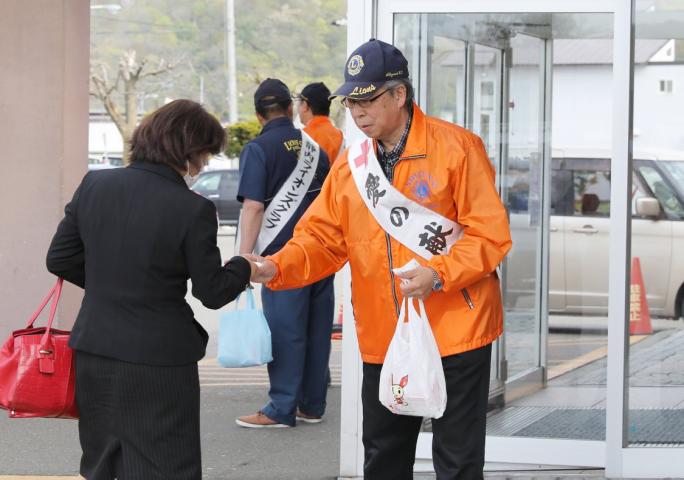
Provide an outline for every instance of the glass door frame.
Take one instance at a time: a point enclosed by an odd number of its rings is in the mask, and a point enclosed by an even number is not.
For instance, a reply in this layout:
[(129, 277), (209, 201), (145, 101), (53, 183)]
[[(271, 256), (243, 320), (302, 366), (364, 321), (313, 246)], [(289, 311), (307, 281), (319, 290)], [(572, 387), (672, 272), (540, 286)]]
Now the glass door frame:
[(635, 0), (616, 1), (614, 16), (613, 135), (613, 159), (623, 160), (612, 167), (611, 175), (616, 181), (611, 182), (611, 227), (609, 269), (609, 315), (607, 381), (606, 443), (607, 447), (606, 474), (612, 477), (636, 477), (647, 478), (684, 477), (684, 448), (659, 448), (629, 447), (628, 439), (629, 385), (629, 282), (631, 275), (631, 217), (633, 112), (635, 21)]
[[(348, 0), (348, 53), (372, 36), (391, 42), (394, 14), (410, 13), (611, 13), (614, 22), (613, 45), (612, 173), (609, 268), (608, 358), (607, 377), (606, 441), (592, 441), (503, 437), (487, 437), (486, 461), (512, 468), (539, 468), (547, 466), (605, 467), (607, 476), (673, 477), (684, 476), (681, 448), (627, 448), (628, 373), (626, 366), (628, 361), (629, 291), (631, 241), (631, 196), (632, 146), (635, 0), (424, 0), (417, 4), (414, 0)], [(349, 351), (357, 345), (353, 334), (344, 336), (342, 398), (341, 477), (362, 476), (363, 458), (360, 424), (360, 359), (357, 352)], [(415, 471), (431, 469), (431, 434), (424, 433), (419, 439)], [(360, 134), (348, 116), (348, 140), (359, 138)], [(345, 325), (353, 325), (353, 318), (345, 307)], [(548, 246), (548, 231), (545, 236)]]

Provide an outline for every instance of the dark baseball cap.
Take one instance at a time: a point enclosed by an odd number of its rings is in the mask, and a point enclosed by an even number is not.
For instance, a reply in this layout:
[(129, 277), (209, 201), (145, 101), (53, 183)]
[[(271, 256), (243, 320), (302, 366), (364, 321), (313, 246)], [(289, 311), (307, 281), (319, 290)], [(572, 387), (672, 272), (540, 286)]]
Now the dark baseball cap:
[(339, 96), (360, 99), (368, 98), (374, 96), (382, 85), (389, 81), (399, 79), (405, 79), (409, 78), (408, 63), (401, 51), (391, 44), (375, 39), (371, 39), (357, 48), (348, 58), (344, 74), (346, 82), (332, 94), (330, 98)]
[(292, 99), (289, 88), (281, 80), (272, 78), (267, 78), (259, 85), (254, 95), (254, 102), (255, 106), (265, 106)]
[(327, 86), (322, 82), (318, 82), (309, 84), (300, 92), (299, 97), (311, 103), (318, 105), (325, 104), (330, 102), (329, 98), (331, 93)]

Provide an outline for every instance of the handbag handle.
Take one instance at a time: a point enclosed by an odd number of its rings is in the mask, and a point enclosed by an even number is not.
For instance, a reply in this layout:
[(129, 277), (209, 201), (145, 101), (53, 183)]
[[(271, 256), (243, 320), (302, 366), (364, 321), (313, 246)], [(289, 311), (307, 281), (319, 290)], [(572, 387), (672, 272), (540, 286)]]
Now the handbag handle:
[[(252, 290), (254, 289), (247, 287), (249, 288), (245, 289), (247, 300), (247, 305), (248, 309), (253, 310), (255, 309), (255, 304), (253, 295)], [(242, 293), (239, 293), (235, 301), (235, 310), (239, 310), (239, 302), (242, 295)]]
[(47, 327), (41, 341), (41, 350), (47, 350), (49, 340), (49, 336), (56, 312), (59, 299), (60, 299), (63, 282), (63, 278), (58, 278), (56, 284), (52, 287), (47, 295), (43, 300), (39, 308), (34, 313), (28, 323), (26, 328), (33, 328), (33, 325), (37, 318), (42, 312), (45, 307), (52, 297), (52, 301), (49, 314)]
[(53, 300), (53, 304), (51, 308), (51, 316), (49, 320), (49, 326), (51, 326), (53, 316), (54, 316), (53, 310), (55, 310), (57, 301), (58, 301), (61, 294), (61, 291), (63, 280), (62, 278), (58, 278), (57, 282), (50, 290), (46, 296), (41, 303), (41, 304), (31, 317), (27, 324), (26, 328), (33, 328), (34, 323), (52, 297), (55, 292), (59, 286), (59, 291), (57, 295), (56, 299)]
[(41, 340), (41, 347), (39, 353), (42, 355), (52, 355), (53, 351), (50, 345), (50, 334), (52, 325), (56, 312), (59, 299), (60, 299), (63, 282), (63, 278), (58, 278), (57, 283), (55, 284), (53, 296), (48, 319), (48, 324)]
[(252, 309), (251, 310), (255, 309), (255, 304), (253, 295), (252, 288), (248, 288), (246, 289), (247, 303), (248, 309)]

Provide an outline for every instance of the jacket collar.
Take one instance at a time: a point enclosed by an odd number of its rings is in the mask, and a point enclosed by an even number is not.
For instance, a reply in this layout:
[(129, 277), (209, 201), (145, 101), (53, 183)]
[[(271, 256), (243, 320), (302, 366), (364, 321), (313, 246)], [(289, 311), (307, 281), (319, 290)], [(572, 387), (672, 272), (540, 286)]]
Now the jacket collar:
[(427, 121), (426, 116), (414, 101), (413, 108), (413, 117), (405, 148), (400, 158), (423, 157), (427, 155), (426, 139), (427, 135)]
[(133, 168), (133, 169), (146, 171), (163, 177), (187, 187), (187, 186), (183, 178), (178, 172), (168, 165), (145, 162), (131, 162), (127, 168)]
[(273, 119), (267, 122), (263, 127), (259, 135), (263, 134), (272, 129), (283, 127), (289, 127), (294, 128), (293, 122), (289, 117), (285, 116), (281, 116)]
[[(426, 116), (414, 101), (413, 108), (413, 116), (409, 132), (403, 152), (400, 157), (400, 160), (405, 159), (426, 157), (427, 155), (426, 139), (427, 131), (427, 121)], [(377, 139), (373, 139), (373, 144), (377, 152)]]
[(332, 124), (328, 116), (322, 115), (316, 115), (307, 123), (306, 128), (316, 127), (325, 124)]

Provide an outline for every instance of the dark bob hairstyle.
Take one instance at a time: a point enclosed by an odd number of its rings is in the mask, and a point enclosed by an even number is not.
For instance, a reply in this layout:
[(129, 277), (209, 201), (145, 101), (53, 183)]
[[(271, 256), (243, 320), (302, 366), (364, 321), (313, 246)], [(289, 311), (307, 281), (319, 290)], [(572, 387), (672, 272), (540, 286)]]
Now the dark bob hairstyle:
[(145, 117), (133, 133), (131, 143), (131, 161), (166, 164), (174, 168), (184, 170), (187, 166), (187, 162), (196, 162), (199, 155), (208, 154), (217, 154), (222, 151), (226, 141), (226, 132), (216, 118), (210, 114), (199, 104), (191, 100), (179, 99), (167, 104)]

